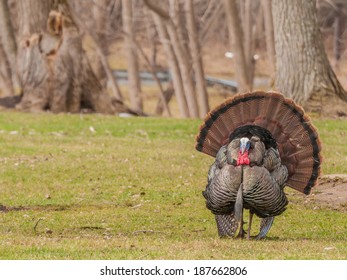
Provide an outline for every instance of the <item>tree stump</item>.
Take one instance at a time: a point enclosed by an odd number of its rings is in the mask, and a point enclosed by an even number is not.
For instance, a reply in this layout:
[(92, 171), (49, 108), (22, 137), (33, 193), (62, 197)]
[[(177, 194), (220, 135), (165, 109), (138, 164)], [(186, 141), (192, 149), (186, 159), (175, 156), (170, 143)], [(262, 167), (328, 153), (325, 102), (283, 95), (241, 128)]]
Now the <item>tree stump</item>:
[(22, 89), (22, 97), (16, 108), (27, 111), (37, 111), (50, 110), (55, 113), (66, 112), (77, 113), (84, 109), (99, 113), (112, 114), (119, 112), (130, 112), (124, 104), (120, 104), (118, 100), (113, 100), (102, 85), (92, 70), (87, 57), (82, 47), (82, 39), (77, 27), (74, 23), (71, 18), (60, 12), (55, 11), (51, 11), (48, 18), (48, 29), (49, 33), (45, 32), (35, 33), (22, 39), (19, 46), (17, 60), (18, 71), (20, 82)]

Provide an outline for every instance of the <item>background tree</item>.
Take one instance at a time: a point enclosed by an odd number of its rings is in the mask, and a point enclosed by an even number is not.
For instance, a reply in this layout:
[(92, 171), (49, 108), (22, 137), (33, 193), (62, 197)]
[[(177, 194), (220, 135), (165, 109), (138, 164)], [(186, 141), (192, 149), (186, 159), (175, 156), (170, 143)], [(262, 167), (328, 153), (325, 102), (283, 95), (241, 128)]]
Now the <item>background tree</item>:
[(331, 96), (337, 96), (347, 102), (347, 94), (342, 87), (331, 67), (324, 48), (317, 20), (316, 8), (314, 0), (300, 1), (302, 0), (284, 0), (282, 1), (272, 1), (272, 7), (274, 23), (275, 44), (276, 52), (276, 73), (275, 88), (287, 96), (302, 104), (307, 104), (311, 101), (322, 101), (327, 102)]
[(264, 18), (265, 38), (266, 45), (267, 55), (272, 72), (275, 70), (275, 53), (274, 32), (272, 12), (271, 0), (261, 0), (261, 2)]
[(250, 90), (252, 86), (249, 81), (248, 70), (244, 50), (243, 35), (242, 28), (240, 24), (239, 12), (238, 9), (237, 4), (235, 0), (224, 0), (225, 9), (230, 37), (230, 44), (235, 55), (235, 61), (237, 65), (236, 71), (236, 75), (238, 84), (239, 91), (246, 91)]
[(18, 82), (16, 68), (17, 43), (16, 43), (14, 30), (12, 25), (10, 11), (8, 6), (8, 2), (5, 0), (0, 0), (0, 25), (1, 37), (0, 35), (1, 40), (2, 56), (4, 60), (4, 64), (7, 69), (6, 73), (3, 79), (8, 87), (8, 91), (7, 91), (9, 95), (14, 95), (15, 91), (14, 86), (18, 86)]
[(179, 107), (181, 117), (189, 117), (189, 110), (188, 110), (186, 97), (184, 93), (183, 83), (180, 70), (176, 56), (173, 49), (172, 44), (170, 44), (169, 37), (167, 29), (159, 15), (153, 12), (153, 16), (160, 39), (166, 54), (168, 58), (168, 64), (172, 77), (172, 81), (174, 90), (177, 100)]
[[(18, 73), (22, 90), (22, 96), (18, 108), (25, 110), (36, 111), (44, 110), (48, 108), (55, 112), (78, 112), (84, 107), (96, 112), (109, 113), (116, 113), (118, 103), (113, 102), (91, 68), (87, 57), (82, 47), (82, 38), (78, 28), (71, 15), (69, 6), (63, 2), (56, 5), (51, 1), (29, 0), (31, 1), (18, 1), (18, 10), (23, 17), (19, 20), (19, 47), (17, 59)], [(53, 9), (58, 8), (59, 12)]]
[(91, 6), (89, 2), (80, 0), (76, 0), (68, 2), (72, 16), (82, 34), (87, 35), (91, 40), (94, 51), (90, 51), (89, 59), (94, 70), (96, 76), (103, 87), (107, 87), (109, 85), (112, 98), (116, 99), (123, 103), (123, 96), (117, 81), (113, 74), (108, 61), (108, 56), (110, 52), (110, 47), (113, 42), (117, 40), (117, 36), (121, 37), (121, 32), (118, 26), (116, 28), (112, 27), (112, 23), (117, 22), (121, 26), (121, 11), (120, 7), (121, 0), (114, 1), (110, 0), (101, 0), (96, 2)]
[[(160, 20), (162, 20), (166, 26), (169, 37), (173, 47), (173, 50), (177, 59), (179, 68), (181, 73), (181, 77), (186, 98), (190, 117), (199, 117), (198, 105), (197, 105), (195, 88), (192, 76), (191, 68), (189, 62), (189, 52), (179, 35), (182, 31), (180, 29), (180, 25), (175, 25), (175, 21), (179, 23), (179, 21), (170, 17), (169, 13), (159, 6), (153, 2), (149, 0), (144, 0), (148, 8), (149, 8), (159, 16)], [(173, 13), (174, 17), (178, 17), (176, 13)]]
[(11, 68), (7, 59), (7, 57), (2, 45), (1, 43), (0, 46), (0, 58), (1, 56), (0, 63), (0, 87), (2, 90), (3, 95), (8, 96), (14, 96), (15, 91), (12, 79), (12, 73)]
[(140, 94), (141, 90), (139, 74), (139, 69), (137, 53), (137, 49), (135, 45), (133, 22), (133, 0), (122, 0), (122, 11), (123, 27), (125, 35), (124, 40), (124, 46), (126, 50), (128, 66), (128, 71), (129, 91), (130, 101), (132, 109), (138, 112), (143, 112), (143, 102)]
[(198, 100), (200, 117), (204, 117), (209, 111), (208, 97), (206, 89), (205, 80), (204, 70), (203, 69), (202, 56), (198, 39), (197, 30), (195, 20), (195, 15), (193, 1), (191, 0), (187, 0), (185, 3), (185, 7), (187, 22), (187, 26), (189, 38), (189, 45), (190, 51), (195, 80), (196, 85), (196, 89)]
[[(225, 0), (221, 1), (199, 0), (167, 0), (163, 1), (145, 0), (103, 0), (97, 1), (69, 0), (29, 1), (1, 0), (0, 6), (0, 87), (3, 98), (0, 97), (0, 106), (17, 105), (18, 109), (33, 111), (48, 110), (55, 112), (73, 112), (88, 111), (114, 114), (123, 111), (139, 114), (171, 115), (185, 117), (203, 117), (208, 111), (211, 102), (213, 106), (232, 93), (229, 80), (237, 80), (239, 92), (253, 89), (269, 89), (275, 73), (275, 46), (271, 2), (278, 7), (276, 29), (278, 36), (276, 40), (277, 58), (277, 89), (286, 91), (291, 96), (313, 107), (321, 108), (320, 102), (331, 103), (333, 92), (344, 98), (343, 90), (331, 69), (328, 59), (333, 62), (334, 68), (341, 82), (345, 84), (345, 53), (347, 3), (343, 0), (317, 0), (318, 20), (312, 20), (310, 15), (303, 11), (308, 4), (297, 0), (293, 4), (286, 1), (256, 0)], [(319, 33), (319, 28), (323, 35), (318, 45), (310, 34)], [(152, 76), (151, 84), (144, 83), (140, 87), (140, 77)], [(168, 78), (162, 78), (158, 71), (169, 72)], [(292, 9), (288, 5), (300, 7), (300, 13)], [(293, 41), (283, 35), (291, 32)], [(293, 18), (303, 18), (301, 23)], [(232, 60), (228, 60), (231, 51), (233, 55)], [(255, 53), (260, 60), (255, 61)], [(313, 7), (315, 2), (309, 1)], [(125, 79), (119, 83), (117, 79)]]

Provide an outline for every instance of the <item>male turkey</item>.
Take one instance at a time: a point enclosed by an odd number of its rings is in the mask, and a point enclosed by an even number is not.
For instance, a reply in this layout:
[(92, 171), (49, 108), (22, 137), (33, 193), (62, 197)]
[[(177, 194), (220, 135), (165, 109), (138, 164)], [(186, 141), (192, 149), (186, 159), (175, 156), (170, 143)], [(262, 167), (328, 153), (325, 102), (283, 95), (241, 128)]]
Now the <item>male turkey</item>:
[(302, 108), (279, 93), (258, 91), (249, 93), (235, 95), (213, 110), (207, 115), (196, 139), (196, 149), (211, 156), (215, 157), (215, 161), (210, 168), (208, 174), (208, 183), (203, 194), (206, 200), (206, 206), (215, 216), (219, 236), (234, 236), (239, 227), (239, 237), (244, 237), (243, 222), (243, 209), (250, 209), (247, 237), (249, 240), (252, 220), (254, 214), (262, 219), (260, 225), (260, 232), (255, 238), (259, 239), (265, 237), (272, 225), (275, 216), (279, 215), (285, 211), (288, 202), (283, 187), (288, 186), (305, 194), (309, 194), (312, 187), (316, 184), (320, 172), (321, 154), (320, 156), (321, 147), (317, 132)]

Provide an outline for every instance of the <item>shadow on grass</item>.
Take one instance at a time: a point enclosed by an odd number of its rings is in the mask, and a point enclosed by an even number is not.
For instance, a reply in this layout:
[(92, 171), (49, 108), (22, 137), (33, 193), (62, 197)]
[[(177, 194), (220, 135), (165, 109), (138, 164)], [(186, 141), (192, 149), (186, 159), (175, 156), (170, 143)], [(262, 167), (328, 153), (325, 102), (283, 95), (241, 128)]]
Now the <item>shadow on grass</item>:
[(0, 204), (0, 212), (6, 213), (10, 212), (19, 211), (36, 211), (40, 212), (59, 211), (64, 211), (75, 207), (71, 207), (71, 205), (45, 205), (25, 206), (7, 206)]

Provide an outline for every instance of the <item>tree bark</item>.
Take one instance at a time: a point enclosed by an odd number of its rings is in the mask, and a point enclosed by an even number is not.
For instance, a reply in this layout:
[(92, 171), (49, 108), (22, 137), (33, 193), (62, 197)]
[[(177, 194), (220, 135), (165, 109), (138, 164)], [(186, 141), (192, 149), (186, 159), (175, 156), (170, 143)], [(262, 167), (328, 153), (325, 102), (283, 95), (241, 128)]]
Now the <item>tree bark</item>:
[(130, 98), (131, 107), (134, 111), (141, 112), (143, 111), (143, 102), (140, 94), (141, 90), (140, 85), (139, 70), (138, 61), (134, 39), (134, 33), (132, 19), (132, 0), (122, 0), (122, 12), (123, 26), (125, 34), (124, 39), (127, 57), (128, 67), (129, 96)]
[[(165, 103), (169, 103), (171, 99), (174, 94), (174, 89), (172, 83), (169, 83), (169, 84), (166, 90), (163, 91), (163, 92)], [(160, 115), (162, 115), (164, 111), (164, 105), (162, 99), (159, 99), (155, 110), (155, 114)]]
[(181, 76), (186, 97), (188, 107), (189, 111), (189, 116), (195, 118), (199, 116), (198, 106), (197, 106), (195, 90), (193, 82), (189, 64), (189, 59), (187, 55), (188, 51), (181, 42), (175, 25), (167, 12), (149, 0), (144, 0), (145, 4), (159, 16), (165, 22), (171, 43), (172, 43), (173, 49), (176, 56), (181, 73)]
[(285, 95), (304, 105), (308, 100), (316, 95), (320, 96), (327, 95), (336, 95), (347, 102), (347, 94), (341, 86), (334, 73), (327, 58), (322, 41), (316, 15), (315, 0), (283, 0), (281, 1), (272, 1), (272, 5), (274, 22), (275, 46), (276, 50), (276, 74), (275, 87)]
[(210, 35), (214, 31), (212, 28), (217, 21), (222, 17), (224, 11), (224, 7), (222, 2), (220, 1), (213, 1), (215, 2), (210, 2), (209, 6), (208, 11), (206, 11), (204, 15), (200, 20), (204, 22), (204, 26), (202, 28), (201, 32), (199, 32), (200, 42), (202, 45), (209, 39)]
[(187, 26), (189, 38), (189, 44), (192, 61), (196, 86), (197, 98), (198, 100), (200, 117), (203, 118), (209, 111), (208, 97), (205, 82), (205, 78), (201, 53), (198, 38), (196, 27), (194, 12), (193, 1), (191, 0), (186, 0), (185, 3), (186, 14), (187, 22)]
[[(112, 100), (93, 72), (86, 55), (82, 48), (82, 41), (80, 33), (71, 16), (68, 6), (63, 4), (58, 8), (63, 12), (52, 11), (45, 17), (36, 13), (48, 13), (49, 9), (46, 1), (34, 0), (19, 2), (20, 10), (23, 15), (22, 19), (35, 19), (26, 23), (20, 22), (20, 41), (17, 60), (18, 64), (18, 71), (23, 93), (17, 108), (28, 111), (39, 111), (50, 109), (54, 112), (78, 112), (82, 109), (87, 108), (95, 112), (111, 114), (116, 113), (118, 107)], [(36, 19), (46, 19), (44, 24)], [(43, 26), (47, 26), (49, 33), (45, 32)], [(26, 6), (31, 4), (36, 8), (33, 9)]]
[(243, 41), (242, 28), (241, 30), (240, 20), (238, 16), (238, 11), (237, 6), (235, 0), (224, 0), (225, 9), (227, 18), (228, 28), (230, 36), (230, 43), (232, 50), (235, 54), (236, 70), (235, 69), (238, 86), (238, 91), (247, 91), (251, 89), (251, 86), (248, 81), (248, 75), (246, 62), (244, 52)]
[(94, 8), (94, 13), (96, 16), (96, 23), (97, 27), (96, 31), (91, 27), (86, 25), (86, 23), (82, 21), (84, 20), (79, 18), (74, 9), (70, 7), (71, 13), (74, 21), (77, 25), (84, 33), (89, 35), (93, 43), (95, 49), (96, 57), (96, 70), (95, 74), (102, 86), (106, 88), (107, 87), (106, 83), (108, 79), (111, 90), (111, 95), (113, 99), (117, 99), (118, 101), (123, 102), (123, 97), (121, 91), (109, 65), (107, 58), (108, 48), (109, 48), (105, 34), (105, 26), (107, 26), (105, 22), (105, 11), (107, 7), (109, 0), (104, 0), (96, 5), (99, 7)]
[(41, 38), (40, 33), (46, 30), (47, 19), (50, 11), (53, 5), (53, 1), (27, 0), (21, 0), (17, 2), (18, 15), (20, 13), (19, 22), (18, 42), (19, 42), (17, 57), (18, 78), (20, 83), (23, 95), (20, 104), (18, 104), (17, 108), (25, 110), (36, 111), (40, 111), (46, 108), (49, 102), (49, 98), (48, 94), (50, 81), (49, 78), (49, 67), (44, 54), (42, 54), (40, 46)]
[(339, 63), (340, 59), (343, 48), (342, 40), (343, 42), (343, 34), (345, 30), (345, 28), (346, 22), (345, 17), (342, 11), (343, 6), (341, 3), (337, 3), (337, 8), (335, 12), (334, 25), (333, 23), (334, 35), (334, 42), (333, 46), (334, 60), (334, 65), (337, 70), (339, 67)]
[(182, 9), (182, 1), (178, 0), (169, 0), (169, 15), (171, 18), (172, 22), (175, 27), (180, 44), (181, 44), (183, 49), (187, 50), (186, 55), (188, 60), (191, 61), (191, 56), (190, 56), (188, 40), (187, 33), (185, 32), (186, 22), (185, 20), (186, 18)]
[(154, 67), (151, 63), (149, 58), (148, 58), (138, 42), (136, 41), (133, 42), (136, 44), (136, 47), (139, 51), (145, 61), (146, 61), (148, 69), (151, 73), (153, 77), (153, 78), (157, 84), (159, 89), (159, 100), (161, 100), (161, 103), (163, 107), (167, 113), (168, 116), (171, 117), (171, 112), (168, 106), (167, 97), (166, 99), (165, 93), (162, 86), (160, 81), (158, 77), (157, 76), (156, 71)]
[[(1, 42), (8, 61), (10, 66), (10, 71), (11, 75), (12, 83), (13, 84), (18, 86), (18, 81), (16, 69), (16, 64), (17, 46), (15, 38), (8, 5), (7, 0), (0, 0), (0, 20)], [(11, 90), (13, 95), (15, 90)]]
[(193, 75), (192, 68), (190, 64), (191, 58), (188, 47), (187, 47), (183, 32), (182, 22), (180, 18), (179, 10), (180, 10), (179, 2), (175, 0), (170, 0), (170, 12), (171, 18), (167, 21), (166, 21), (168, 33), (177, 59), (181, 74), (185, 93), (189, 110), (189, 115), (194, 118), (199, 116), (199, 110), (197, 102), (195, 88), (193, 80)]
[(273, 22), (271, 0), (261, 0), (261, 3), (264, 16), (265, 36), (267, 53), (268, 59), (272, 68), (272, 73), (275, 69), (275, 60), (276, 56), (275, 52), (274, 31)]
[(15, 3), (17, 3), (18, 13), (22, 17), (19, 17), (19, 35), (22, 37), (30, 36), (34, 33), (38, 33), (44, 30), (46, 30), (46, 26), (48, 15), (50, 11), (53, 7), (54, 1), (52, 0), (47, 0), (43, 1), (39, 0), (20, 0)]
[(181, 118), (185, 118), (189, 117), (189, 112), (188, 110), (186, 98), (184, 94), (183, 84), (182, 82), (181, 75), (177, 60), (175, 54), (169, 41), (169, 37), (165, 26), (161, 18), (157, 14), (153, 12), (153, 16), (159, 35), (161, 41), (163, 45), (165, 52), (168, 57), (168, 63), (173, 82), (174, 92), (176, 97), (180, 112)]
[(246, 66), (248, 74), (247, 76), (248, 82), (251, 91), (253, 83), (254, 60), (253, 55), (254, 55), (253, 40), (253, 25), (252, 8), (252, 4), (251, 0), (244, 0), (243, 2), (244, 8), (244, 12), (243, 21), (244, 23), (243, 28), (243, 38), (244, 54)]
[(0, 79), (1, 83), (0, 86), (2, 93), (2, 95), (9, 96), (13, 96), (15, 92), (13, 85), (11, 71), (9, 63), (7, 59), (7, 57), (4, 51), (1, 42), (0, 44)]
[(150, 49), (150, 62), (153, 68), (157, 66), (157, 54), (158, 50), (157, 47), (159, 42), (157, 36), (157, 32), (155, 24), (151, 15), (151, 11), (147, 10), (149, 9), (144, 9), (144, 13), (146, 17), (146, 27), (147, 39)]
[(185, 93), (189, 110), (190, 117), (195, 118), (199, 116), (198, 108), (196, 100), (195, 88), (193, 83), (192, 78), (191, 68), (189, 64), (189, 60), (186, 49), (184, 49), (184, 45), (180, 41), (176, 30), (173, 24), (168, 24), (167, 29), (168, 27), (168, 33), (173, 46), (174, 51), (177, 58), (180, 69)]
[(107, 78), (110, 84), (112, 95), (112, 97), (122, 102), (123, 102), (123, 97), (117, 81), (113, 74), (109, 64), (106, 56), (103, 52), (98, 42), (94, 41), (95, 48), (102, 66), (107, 76)]
[(103, 60), (107, 56), (109, 44), (106, 38), (107, 34), (107, 7), (109, 3), (109, 0), (99, 0), (91, 5), (92, 13), (94, 20), (95, 26), (87, 28), (89, 34), (93, 37), (94, 45), (97, 45), (96, 56), (97, 56), (96, 63), (96, 69), (95, 74), (102, 85), (106, 87), (107, 80), (108, 76), (106, 72), (105, 64)]

